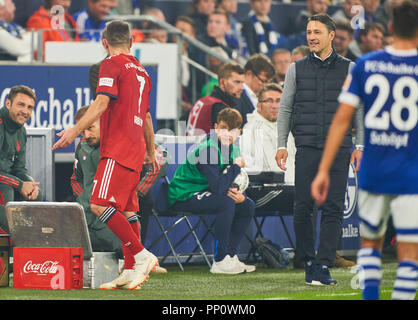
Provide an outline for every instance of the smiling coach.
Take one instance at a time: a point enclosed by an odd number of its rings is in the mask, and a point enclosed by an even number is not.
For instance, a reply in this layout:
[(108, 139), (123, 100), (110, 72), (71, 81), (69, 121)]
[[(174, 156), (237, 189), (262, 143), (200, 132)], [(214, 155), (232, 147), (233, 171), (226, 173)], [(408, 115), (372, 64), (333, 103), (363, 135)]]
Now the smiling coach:
[[(296, 238), (296, 255), (305, 262), (306, 283), (314, 285), (335, 285), (336, 281), (331, 277), (328, 268), (333, 266), (338, 244), (341, 239), (344, 204), (350, 158), (350, 150), (353, 145), (352, 138), (352, 127), (348, 130), (331, 172), (331, 184), (329, 196), (323, 206), (322, 211), (318, 250), (315, 255), (315, 242), (312, 218), (314, 203), (310, 191), (310, 185), (316, 173), (322, 154), (329, 127), (339, 104), (337, 99), (347, 75), (354, 65), (351, 61), (337, 54), (332, 45), (336, 29), (334, 21), (327, 14), (318, 14), (309, 18), (307, 26), (307, 40), (310, 50), (309, 55), (291, 64), (286, 74), (284, 88), (279, 110), (278, 123), (278, 150), (276, 156), (277, 165), (282, 169), (286, 170), (287, 151), (286, 144), (289, 132), (292, 131), (297, 149), (295, 160), (295, 190), (294, 227)], [(364, 131), (362, 127), (361, 115), (358, 111), (354, 125), (356, 129), (356, 141), (361, 144)], [(361, 146), (358, 145), (351, 158), (352, 162), (357, 162), (357, 171), (361, 156)]]

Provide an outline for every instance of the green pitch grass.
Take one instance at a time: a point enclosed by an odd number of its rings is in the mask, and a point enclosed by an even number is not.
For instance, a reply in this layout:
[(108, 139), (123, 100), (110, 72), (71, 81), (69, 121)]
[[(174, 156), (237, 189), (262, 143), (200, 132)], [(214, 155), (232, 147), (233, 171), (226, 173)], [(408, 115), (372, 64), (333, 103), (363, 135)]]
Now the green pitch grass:
[[(207, 266), (186, 266), (185, 272), (180, 271), (177, 265), (168, 266), (168, 274), (151, 274), (150, 278), (142, 287), (140, 291), (86, 289), (78, 290), (38, 290), (26, 289), (0, 288), (0, 300), (224, 300), (357, 300), (362, 300), (361, 293), (358, 287), (359, 283), (355, 272), (349, 269), (331, 269), (331, 274), (338, 281), (338, 285), (333, 287), (325, 286), (311, 286), (304, 284), (304, 270), (295, 270), (290, 266), (285, 269), (275, 270), (266, 268), (263, 264), (258, 264), (256, 272), (239, 275), (212, 275)], [(381, 299), (388, 301), (391, 297), (392, 288), (396, 275), (397, 262), (393, 259), (383, 263), (383, 276), (381, 288)]]

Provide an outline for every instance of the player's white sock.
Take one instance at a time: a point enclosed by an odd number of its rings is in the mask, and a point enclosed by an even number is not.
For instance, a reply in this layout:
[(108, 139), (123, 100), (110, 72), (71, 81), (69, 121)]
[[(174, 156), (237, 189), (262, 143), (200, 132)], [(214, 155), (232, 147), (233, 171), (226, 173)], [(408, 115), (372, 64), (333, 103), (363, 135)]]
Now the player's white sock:
[(357, 258), (357, 264), (359, 268), (359, 274), (360, 286), (364, 300), (379, 300), (379, 289), (382, 276), (381, 265), (381, 254), (379, 251), (372, 248), (363, 248), (358, 251)]
[(392, 293), (392, 300), (414, 300), (416, 294), (416, 290), (418, 282), (417, 278), (418, 276), (418, 262), (408, 260), (404, 260), (399, 263), (397, 270), (397, 276), (394, 285), (394, 289)]

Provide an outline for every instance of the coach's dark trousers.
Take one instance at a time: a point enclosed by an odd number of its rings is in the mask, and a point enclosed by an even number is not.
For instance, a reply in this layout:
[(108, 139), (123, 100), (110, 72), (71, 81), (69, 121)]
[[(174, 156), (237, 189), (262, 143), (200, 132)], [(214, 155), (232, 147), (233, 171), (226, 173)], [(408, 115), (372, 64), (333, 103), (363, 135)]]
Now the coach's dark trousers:
[(347, 148), (341, 148), (337, 155), (333, 165), (330, 171), (330, 184), (326, 201), (321, 208), (322, 212), (320, 226), (319, 243), (317, 252), (315, 255), (315, 247), (314, 228), (312, 216), (315, 206), (314, 201), (311, 195), (311, 184), (317, 172), (322, 155), (323, 149), (308, 147), (298, 147), (295, 159), (295, 196), (294, 219), (294, 227), (296, 238), (296, 255), (305, 261), (314, 260), (320, 264), (332, 267), (335, 258), (337, 247), (342, 235), (342, 226), (346, 188), (347, 184), (350, 155), (350, 150)]

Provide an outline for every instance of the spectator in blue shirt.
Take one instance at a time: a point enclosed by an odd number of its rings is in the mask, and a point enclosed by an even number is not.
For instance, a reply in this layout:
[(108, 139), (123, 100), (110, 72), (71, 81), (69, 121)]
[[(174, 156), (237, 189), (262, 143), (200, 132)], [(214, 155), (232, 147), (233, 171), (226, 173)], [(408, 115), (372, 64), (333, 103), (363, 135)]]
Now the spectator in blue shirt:
[(101, 32), (105, 27), (107, 21), (106, 18), (112, 8), (110, 1), (106, 0), (88, 0), (88, 8), (82, 10), (74, 14), (73, 17), (75, 19), (79, 29), (79, 35), (81, 40), (90, 41), (100, 41), (101, 37)]

